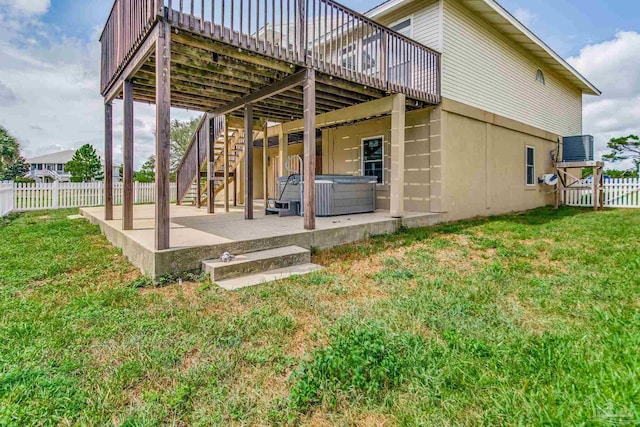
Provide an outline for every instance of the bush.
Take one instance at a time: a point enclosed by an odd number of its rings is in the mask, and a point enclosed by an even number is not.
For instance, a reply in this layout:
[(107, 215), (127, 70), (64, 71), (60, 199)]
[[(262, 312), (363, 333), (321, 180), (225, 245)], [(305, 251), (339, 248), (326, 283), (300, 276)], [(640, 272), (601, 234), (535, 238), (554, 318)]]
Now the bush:
[(17, 178), (13, 180), (16, 183), (20, 183), (31, 184), (37, 182), (33, 179), (29, 178)]
[(368, 322), (360, 325), (339, 327), (330, 331), (330, 343), (327, 347), (315, 351), (309, 361), (303, 363), (291, 377), (294, 382), (290, 394), (292, 406), (298, 410), (308, 410), (311, 406), (323, 402), (335, 406), (340, 395), (351, 399), (359, 395), (374, 399), (379, 398), (382, 391), (391, 389), (399, 385), (409, 376), (412, 365), (408, 352), (421, 339), (409, 334), (393, 334), (374, 322)]

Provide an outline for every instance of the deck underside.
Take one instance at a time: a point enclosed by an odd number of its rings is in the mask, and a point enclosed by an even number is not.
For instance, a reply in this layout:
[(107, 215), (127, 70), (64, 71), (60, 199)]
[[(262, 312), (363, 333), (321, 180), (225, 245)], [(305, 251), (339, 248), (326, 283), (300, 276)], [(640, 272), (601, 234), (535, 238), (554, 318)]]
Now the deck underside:
[[(186, 30), (182, 27), (172, 26), (171, 49), (171, 107), (210, 112), (278, 82), (302, 70), (302, 68), (287, 62), (242, 49)], [(388, 96), (385, 91), (317, 72), (316, 83), (316, 110), (318, 114), (336, 110)], [(303, 86), (296, 86), (290, 89), (254, 103), (254, 117), (284, 122), (303, 118)], [(156, 91), (156, 76), (155, 51), (151, 50), (133, 77), (134, 99), (141, 102), (155, 103)], [(422, 101), (407, 98), (407, 109), (422, 108), (428, 105)], [(240, 110), (233, 113), (237, 117), (243, 117)]]

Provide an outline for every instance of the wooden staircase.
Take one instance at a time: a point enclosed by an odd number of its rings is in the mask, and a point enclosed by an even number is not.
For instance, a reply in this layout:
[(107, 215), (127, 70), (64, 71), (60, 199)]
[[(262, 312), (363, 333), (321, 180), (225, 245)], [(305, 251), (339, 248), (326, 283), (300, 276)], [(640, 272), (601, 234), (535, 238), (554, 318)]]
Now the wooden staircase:
[(215, 197), (224, 190), (225, 186), (235, 183), (236, 171), (239, 163), (244, 159), (245, 151), (244, 146), (245, 142), (244, 137), (244, 130), (240, 128), (233, 128), (229, 127), (228, 147), (229, 165), (229, 171), (228, 182), (224, 183), (224, 151), (225, 139), (223, 134), (219, 139), (215, 141), (214, 148), (214, 160), (212, 168), (213, 181), (214, 189), (213, 193)]
[[(185, 154), (176, 172), (178, 177), (178, 204), (189, 204), (200, 207), (207, 205), (208, 190), (207, 167), (211, 167), (210, 172), (213, 177), (213, 193), (214, 197), (224, 190), (227, 185), (235, 184), (237, 167), (244, 158), (245, 154), (245, 141), (243, 128), (224, 123), (224, 117), (212, 117), (208, 114), (204, 114), (200, 124), (192, 137), (192, 142)], [(224, 157), (225, 143), (228, 144), (229, 169), (228, 182), (224, 183)], [(212, 137), (211, 146), (213, 160), (209, 162), (207, 156), (207, 149)], [(200, 182), (200, 200), (198, 204), (198, 182)], [(258, 136), (261, 131), (254, 131), (254, 141)], [(227, 128), (228, 136), (226, 139), (223, 131)], [(199, 170), (201, 180), (197, 179)]]

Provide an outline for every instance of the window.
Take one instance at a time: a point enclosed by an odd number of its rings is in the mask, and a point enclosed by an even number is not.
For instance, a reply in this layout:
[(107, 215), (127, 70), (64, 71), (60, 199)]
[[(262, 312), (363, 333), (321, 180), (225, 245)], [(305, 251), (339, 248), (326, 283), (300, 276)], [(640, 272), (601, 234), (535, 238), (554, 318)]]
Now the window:
[(347, 47), (349, 48), (344, 48), (341, 55), (342, 59), (342, 66), (343, 68), (355, 71), (357, 68), (357, 64), (356, 49), (352, 46)]
[(398, 22), (389, 27), (391, 28), (391, 29), (405, 36), (410, 38), (412, 35), (411, 17), (406, 19)]
[(383, 173), (384, 147), (384, 140), (382, 136), (378, 137), (370, 138), (362, 140), (362, 166), (363, 176), (376, 176), (379, 184), (384, 184)]
[(544, 85), (546, 85), (545, 75), (544, 74), (542, 70), (538, 69), (536, 73), (536, 81)]
[(535, 185), (535, 148), (527, 145), (526, 150), (526, 185), (530, 186)]

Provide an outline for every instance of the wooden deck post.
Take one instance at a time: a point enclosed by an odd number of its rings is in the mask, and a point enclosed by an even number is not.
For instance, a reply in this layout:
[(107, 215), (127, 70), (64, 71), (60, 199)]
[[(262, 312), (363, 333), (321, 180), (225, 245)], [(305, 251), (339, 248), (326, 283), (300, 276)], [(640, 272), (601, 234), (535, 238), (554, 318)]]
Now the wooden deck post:
[(391, 119), (391, 160), (390, 173), (391, 177), (390, 188), (390, 213), (393, 218), (400, 218), (404, 216), (404, 181), (405, 169), (404, 165), (405, 161), (405, 112), (406, 98), (404, 94), (397, 94), (393, 96), (393, 103)]
[(199, 210), (202, 206), (201, 202), (202, 196), (201, 184), (201, 180), (200, 155), (200, 143), (201, 145), (200, 136), (200, 132), (197, 132), (195, 136), (196, 136), (196, 174), (197, 172), (196, 181), (196, 198), (197, 196), (196, 206)]
[(228, 117), (225, 118), (224, 133), (224, 147), (223, 151), (224, 161), (224, 206), (225, 212), (229, 212), (230, 208), (229, 191), (229, 145), (230, 141), (229, 136), (229, 132)]
[(304, 145), (304, 198), (303, 202), (304, 208), (304, 227), (307, 231), (315, 229), (315, 174), (316, 152), (316, 95), (315, 70), (307, 68), (303, 91), (304, 101)]
[(238, 191), (239, 187), (238, 182), (240, 177), (238, 175), (238, 166), (236, 166), (234, 170), (234, 181), (233, 202), (233, 206), (237, 208), (238, 202)]
[[(279, 147), (279, 168), (280, 176), (288, 176), (287, 172), (288, 148), (288, 135), (282, 132), (282, 126), (280, 126), (280, 131), (278, 135)], [(276, 187), (277, 189), (277, 182)]]
[(155, 250), (161, 250), (170, 249), (170, 200), (170, 122), (171, 90), (170, 85), (171, 79), (170, 72), (171, 50), (171, 27), (162, 21), (156, 46), (156, 184), (155, 225)]
[(253, 159), (254, 155), (253, 138), (253, 108), (252, 104), (247, 104), (245, 107), (244, 117), (245, 121), (244, 125), (245, 137), (245, 151), (243, 171), (244, 173), (244, 215), (245, 219), (249, 220), (253, 219)]
[(113, 220), (113, 110), (112, 103), (110, 102), (105, 103), (105, 148), (104, 152), (105, 158), (104, 188), (105, 214), (105, 220)]
[(129, 80), (125, 80), (123, 87), (124, 116), (123, 149), (123, 200), (122, 204), (123, 214), (123, 224), (122, 226), (123, 230), (133, 230), (133, 217), (134, 193), (133, 189), (134, 167), (134, 114), (133, 83)]
[[(215, 214), (215, 171), (214, 167), (215, 159), (215, 136), (212, 137), (211, 132), (211, 128), (209, 128), (208, 136), (207, 149), (207, 154), (206, 152), (207, 160), (207, 213), (211, 214)], [(211, 121), (208, 125), (211, 126)]]
[(263, 151), (262, 166), (263, 172), (262, 176), (263, 180), (263, 191), (264, 209), (268, 208), (268, 120), (265, 117), (263, 127)]

